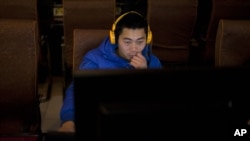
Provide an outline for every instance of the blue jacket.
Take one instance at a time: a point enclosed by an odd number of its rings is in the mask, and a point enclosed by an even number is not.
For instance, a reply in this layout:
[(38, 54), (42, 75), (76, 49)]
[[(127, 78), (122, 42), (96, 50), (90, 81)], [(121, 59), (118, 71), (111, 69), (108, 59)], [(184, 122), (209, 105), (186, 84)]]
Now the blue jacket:
[[(128, 60), (122, 58), (117, 55), (116, 52), (117, 45), (115, 45), (111, 44), (109, 39), (110, 38), (106, 37), (99, 47), (92, 50), (87, 53), (84, 57), (79, 67), (79, 69), (134, 69), (134, 67), (130, 65)], [(74, 121), (74, 105), (73, 82), (72, 82), (67, 89), (65, 93), (65, 97), (62, 108), (61, 107), (60, 117), (62, 122), (69, 121), (69, 120)], [(142, 52), (148, 63), (148, 67), (149, 69), (158, 68), (162, 68), (162, 65), (160, 61), (156, 56), (151, 53), (150, 47), (151, 46), (147, 45)]]

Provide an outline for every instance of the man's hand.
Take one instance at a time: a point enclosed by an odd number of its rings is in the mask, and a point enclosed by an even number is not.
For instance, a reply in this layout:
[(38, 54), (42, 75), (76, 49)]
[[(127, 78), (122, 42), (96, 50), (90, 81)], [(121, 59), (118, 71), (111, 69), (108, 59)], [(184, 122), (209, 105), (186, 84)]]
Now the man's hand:
[(145, 58), (141, 53), (137, 53), (135, 56), (134, 55), (130, 61), (130, 66), (131, 64), (134, 68), (139, 69), (146, 69), (147, 67), (147, 62)]
[(75, 132), (75, 125), (73, 121), (67, 121), (65, 122), (64, 122), (58, 130), (60, 132)]

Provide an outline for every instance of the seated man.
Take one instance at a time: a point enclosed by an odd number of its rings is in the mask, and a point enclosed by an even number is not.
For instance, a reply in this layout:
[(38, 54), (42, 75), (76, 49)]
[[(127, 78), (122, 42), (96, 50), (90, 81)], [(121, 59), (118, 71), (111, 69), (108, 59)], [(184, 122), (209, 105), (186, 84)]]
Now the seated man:
[[(152, 38), (152, 34), (146, 19), (139, 13), (134, 11), (131, 11), (124, 14), (117, 18), (112, 27), (109, 37), (106, 37), (99, 47), (94, 49), (90, 51), (84, 56), (83, 60), (80, 65), (79, 69), (145, 69), (162, 68), (162, 65), (160, 61), (156, 56), (152, 54), (150, 45)], [(73, 85), (73, 81), (67, 89), (63, 105), (62, 107), (60, 115), (62, 123), (58, 131), (70, 132), (75, 132), (74, 121), (74, 107), (73, 100), (74, 102)]]

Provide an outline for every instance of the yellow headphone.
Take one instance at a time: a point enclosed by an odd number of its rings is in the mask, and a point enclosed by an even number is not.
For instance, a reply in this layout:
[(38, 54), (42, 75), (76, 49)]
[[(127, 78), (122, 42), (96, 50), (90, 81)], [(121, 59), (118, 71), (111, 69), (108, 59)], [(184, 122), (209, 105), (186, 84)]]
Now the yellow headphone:
[[(135, 13), (141, 16), (142, 18), (143, 16), (141, 14), (135, 11), (130, 11), (128, 12), (127, 12), (118, 17), (115, 22), (114, 22), (112, 26), (112, 30), (110, 30), (110, 40), (111, 44), (115, 44), (116, 43), (115, 38), (115, 34), (116, 24), (126, 15), (130, 13)], [(152, 33), (149, 26), (148, 27), (148, 31), (146, 43), (149, 44), (151, 43), (152, 39)]]

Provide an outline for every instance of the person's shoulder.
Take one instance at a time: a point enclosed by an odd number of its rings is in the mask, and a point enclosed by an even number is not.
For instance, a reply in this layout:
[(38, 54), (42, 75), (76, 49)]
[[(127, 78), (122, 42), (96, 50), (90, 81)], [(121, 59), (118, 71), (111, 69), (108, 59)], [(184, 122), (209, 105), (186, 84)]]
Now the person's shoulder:
[(93, 48), (89, 50), (86, 54), (86, 57), (88, 55), (92, 55), (98, 53), (99, 51), (99, 46), (94, 48)]
[(156, 60), (160, 61), (160, 60), (156, 55), (152, 54), (151, 55), (150, 59), (152, 60)]
[(152, 66), (161, 68), (162, 66), (162, 64), (160, 60), (156, 55), (152, 54), (151, 53), (150, 62), (151, 67)]

